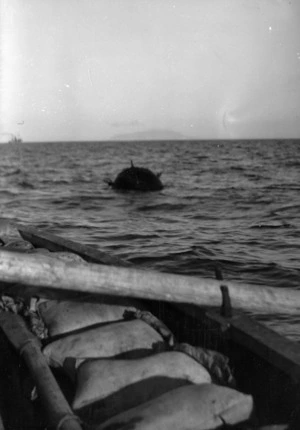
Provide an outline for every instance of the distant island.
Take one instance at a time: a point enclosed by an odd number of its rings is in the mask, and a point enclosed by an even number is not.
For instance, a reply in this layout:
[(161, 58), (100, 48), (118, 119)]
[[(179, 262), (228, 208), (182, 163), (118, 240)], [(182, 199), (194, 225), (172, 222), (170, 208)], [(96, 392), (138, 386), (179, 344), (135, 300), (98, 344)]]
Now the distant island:
[(138, 132), (119, 134), (112, 137), (111, 140), (122, 140), (126, 141), (131, 140), (188, 140), (192, 138), (187, 136), (186, 136), (178, 132), (175, 132), (171, 130), (159, 129), (149, 130)]

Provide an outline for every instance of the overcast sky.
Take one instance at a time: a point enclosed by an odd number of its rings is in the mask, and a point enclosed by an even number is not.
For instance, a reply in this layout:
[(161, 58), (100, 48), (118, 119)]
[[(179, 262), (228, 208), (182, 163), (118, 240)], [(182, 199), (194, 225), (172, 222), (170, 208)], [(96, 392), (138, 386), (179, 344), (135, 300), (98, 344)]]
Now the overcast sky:
[[(1, 64), (0, 132), (20, 134), (26, 141), (51, 140), (96, 140), (109, 139), (116, 135), (161, 129), (200, 139), (300, 137), (300, 0), (56, 0), (0, 0), (1, 8), (0, 46)], [(2, 134), (2, 140), (10, 136)]]

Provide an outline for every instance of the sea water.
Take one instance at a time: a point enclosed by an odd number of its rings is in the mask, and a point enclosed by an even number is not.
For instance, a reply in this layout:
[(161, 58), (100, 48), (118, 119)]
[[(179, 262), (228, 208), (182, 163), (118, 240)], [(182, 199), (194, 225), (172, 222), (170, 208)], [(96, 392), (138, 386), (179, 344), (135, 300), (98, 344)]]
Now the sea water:
[[(295, 140), (248, 141), (81, 142), (29, 143), (0, 145), (0, 217), (30, 225), (97, 248), (110, 254), (127, 260), (140, 267), (181, 274), (213, 278), (216, 264), (221, 266), (224, 279), (277, 288), (300, 288), (300, 142)], [(163, 191), (149, 193), (115, 191), (108, 186), (104, 179), (114, 179), (121, 170), (130, 166), (131, 159), (135, 165), (149, 168), (155, 172), (162, 172)], [(300, 318), (283, 315), (255, 316), (285, 336), (300, 342)]]

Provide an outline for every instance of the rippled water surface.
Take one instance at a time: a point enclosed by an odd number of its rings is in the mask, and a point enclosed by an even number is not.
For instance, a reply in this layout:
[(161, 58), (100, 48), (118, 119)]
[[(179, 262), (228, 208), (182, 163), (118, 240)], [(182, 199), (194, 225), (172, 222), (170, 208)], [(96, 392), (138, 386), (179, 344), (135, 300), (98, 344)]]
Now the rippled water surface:
[[(141, 266), (177, 273), (214, 277), (214, 264), (221, 263), (224, 279), (275, 287), (300, 288), (300, 141), (171, 142), (88, 142), (12, 144), (0, 146), (0, 187), (1, 217), (46, 229), (77, 241), (89, 244)], [(130, 166), (130, 159), (137, 166), (143, 166), (162, 173), (161, 179), (165, 186), (162, 191), (147, 193), (113, 191), (104, 181), (108, 178), (113, 179), (123, 169)], [(300, 318), (278, 315), (278, 317), (260, 316), (268, 324), (292, 339), (300, 341)]]

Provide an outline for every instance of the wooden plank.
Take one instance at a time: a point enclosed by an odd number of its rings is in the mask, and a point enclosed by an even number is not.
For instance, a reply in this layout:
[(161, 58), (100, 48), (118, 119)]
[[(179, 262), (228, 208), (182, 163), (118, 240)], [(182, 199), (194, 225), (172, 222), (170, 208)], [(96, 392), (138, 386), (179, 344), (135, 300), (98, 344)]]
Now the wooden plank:
[[(75, 291), (90, 294), (101, 294), (115, 296), (125, 296), (143, 299), (160, 300), (171, 302), (194, 304), (198, 306), (221, 306), (220, 286), (218, 281), (192, 276), (177, 275), (133, 268), (93, 264), (70, 263), (53, 258), (46, 255), (17, 253), (2, 250), (0, 254), (0, 281), (13, 284), (18, 283), (24, 285), (39, 287), (45, 287), (55, 290)], [(230, 282), (228, 286), (233, 308), (272, 314), (282, 312), (293, 315), (300, 313), (300, 291), (289, 289), (280, 289), (239, 284)]]
[(214, 312), (206, 312), (207, 318), (218, 323), (223, 327), (227, 326), (231, 339), (246, 348), (260, 356), (265, 360), (283, 371), (291, 377), (296, 382), (300, 382), (300, 345), (291, 341), (265, 326), (254, 320), (239, 314), (235, 314), (230, 318), (224, 318)]
[[(256, 354), (271, 364), (284, 371), (294, 379), (299, 381), (300, 367), (300, 345), (289, 340), (263, 325), (246, 316), (234, 314), (232, 318), (224, 318), (216, 312), (206, 312), (206, 318), (216, 323), (227, 331), (228, 336), (235, 342), (243, 346)], [(195, 306), (180, 304), (176, 304), (176, 308), (196, 319), (200, 319), (199, 308)], [(35, 230), (31, 229), (29, 236), (23, 229), (20, 233), (29, 240), (31, 234), (35, 241), (40, 233)], [(69, 249), (67, 245), (65, 250), (77, 253), (76, 248), (81, 250), (86, 248), (68, 240), (72, 245)], [(43, 246), (48, 249), (48, 235), (42, 234)], [(50, 234), (51, 243), (60, 242), (60, 238)], [(97, 256), (94, 254), (93, 258), (97, 263)]]
[(28, 228), (24, 229), (20, 228), (18, 230), (23, 239), (31, 243), (37, 248), (46, 248), (50, 251), (58, 252), (61, 251), (72, 252), (80, 256), (88, 262), (104, 264), (110, 265), (112, 264), (125, 266), (129, 264), (124, 261), (122, 261), (115, 257), (113, 257), (90, 246), (80, 244), (67, 239), (62, 238), (45, 232), (40, 231), (36, 229)]

